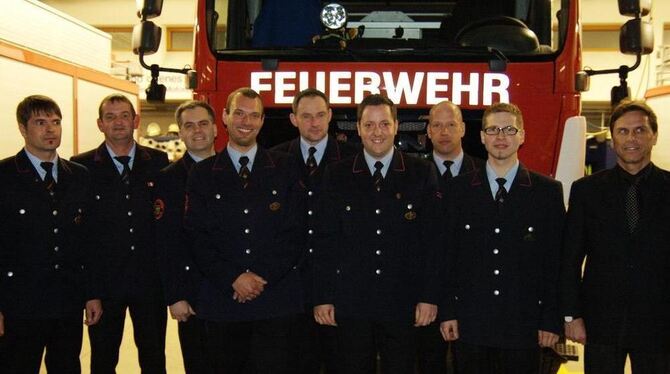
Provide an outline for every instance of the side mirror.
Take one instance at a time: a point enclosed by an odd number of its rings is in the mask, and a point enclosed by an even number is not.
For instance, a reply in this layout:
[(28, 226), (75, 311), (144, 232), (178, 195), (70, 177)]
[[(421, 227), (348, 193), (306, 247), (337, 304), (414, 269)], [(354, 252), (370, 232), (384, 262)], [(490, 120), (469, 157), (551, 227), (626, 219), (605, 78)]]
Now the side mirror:
[(188, 70), (186, 74), (186, 88), (189, 89), (196, 89), (197, 87), (197, 72), (194, 70)]
[(633, 17), (637, 17), (638, 15), (641, 17), (648, 15), (651, 9), (652, 0), (618, 0), (619, 13), (624, 16)]
[(580, 71), (576, 73), (575, 80), (575, 88), (577, 92), (585, 92), (589, 90), (590, 88), (590, 77), (586, 71)]
[(621, 28), (619, 42), (621, 52), (625, 54), (637, 55), (640, 54), (644, 55), (649, 54), (653, 51), (654, 41), (653, 28), (652, 24), (638, 18), (627, 21)]
[(160, 16), (162, 10), (163, 0), (136, 0), (137, 8), (137, 14), (138, 18), (140, 18), (144, 20), (154, 18)]
[(162, 31), (160, 27), (156, 25), (151, 21), (142, 21), (141, 23), (134, 26), (132, 36), (132, 49), (134, 54), (138, 55), (141, 53), (145, 55), (150, 55), (158, 51), (160, 43)]

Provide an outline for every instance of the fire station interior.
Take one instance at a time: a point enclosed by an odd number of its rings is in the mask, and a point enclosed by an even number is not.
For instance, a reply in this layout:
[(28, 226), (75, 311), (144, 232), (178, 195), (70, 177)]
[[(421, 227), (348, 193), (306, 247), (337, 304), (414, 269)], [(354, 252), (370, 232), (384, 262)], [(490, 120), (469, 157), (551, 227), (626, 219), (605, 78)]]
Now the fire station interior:
[[(502, 1), (472, 0), (434, 1), (339, 1), (351, 13), (350, 30), (359, 37), (325, 38), (319, 14), (321, 6), (331, 2), (318, 2), (317, 19), (290, 20), (292, 2), (303, 7), (303, 1), (237, 0), (202, 0), (213, 5), (208, 15), (212, 51), (223, 60), (234, 50), (249, 50), (248, 55), (285, 61), (355, 61), (370, 57), (371, 50), (392, 49), (394, 53), (376, 54), (378, 62), (457, 61), (465, 58), (504, 62), (542, 59), (560, 50), (567, 0), (536, 1), (532, 0)], [(102, 136), (95, 125), (98, 98), (104, 93), (121, 90), (136, 99), (142, 120), (135, 136), (138, 142), (167, 152), (172, 161), (182, 156), (185, 149), (179, 138), (174, 112), (181, 102), (194, 98), (183, 73), (161, 72), (156, 82), (165, 86), (163, 101), (153, 97), (151, 72), (143, 68), (132, 49), (133, 27), (139, 22), (135, 0), (10, 0), (14, 4), (0, 13), (0, 24), (12, 26), (0, 29), (0, 85), (3, 95), (1, 117), (4, 123), (15, 123), (14, 112), (20, 98), (37, 92), (62, 98), (67, 105), (63, 117), (79, 118), (77, 122), (64, 118), (68, 136), (58, 153), (64, 158), (85, 151), (100, 143)], [(639, 67), (627, 75), (625, 93), (634, 99), (653, 101), (659, 121), (659, 137), (651, 159), (659, 166), (670, 170), (670, 30), (670, 1), (655, 0), (648, 19), (654, 35), (652, 52), (641, 57)], [(580, 0), (581, 24), (582, 66), (594, 69), (610, 69), (634, 65), (637, 57), (620, 53), (620, 27), (629, 19), (618, 12), (616, 0)], [(613, 100), (622, 98), (622, 81), (616, 73), (590, 76), (590, 89), (581, 93), (581, 113), (586, 119), (586, 173), (614, 166), (616, 161), (607, 127)], [(198, 0), (164, 0), (161, 16), (154, 21), (163, 29), (158, 51), (146, 58), (149, 63), (179, 69), (192, 67), (194, 59), (194, 24)], [(400, 130), (395, 142), (398, 149), (423, 157), (432, 151), (426, 132), (428, 108), (410, 108), (399, 110)], [(290, 107), (269, 107), (258, 142), (268, 148), (298, 135), (288, 119)], [(284, 41), (270, 43), (253, 35), (263, 28), (256, 20), (268, 22), (269, 3), (283, 11), (271, 21), (280, 23), (289, 31), (299, 24), (302, 31), (320, 37), (308, 45), (296, 46), (288, 31)], [(356, 113), (353, 107), (335, 106), (329, 133), (343, 141), (360, 142), (356, 129)], [(466, 152), (484, 159), (486, 154), (479, 137), (483, 109), (463, 109), (467, 131), (462, 144)], [(132, 324), (127, 322), (117, 373), (140, 373), (136, 351), (132, 338)], [(184, 373), (175, 321), (169, 319), (166, 352), (168, 373)], [(13, 155), (22, 144), (21, 136), (10, 126), (6, 137), (0, 141), (1, 158)], [(583, 346), (570, 345), (573, 357), (556, 372), (563, 374), (582, 373)], [(420, 22), (425, 29), (396, 27), (384, 29), (369, 27), (376, 17), (378, 22)], [(85, 333), (81, 356), (83, 373), (89, 371), (90, 349)], [(470, 47), (483, 40), (496, 46), (485, 53)], [(74, 88), (69, 78), (75, 70), (74, 79), (87, 80)], [(29, 23), (47, 25), (48, 36)], [(91, 50), (91, 43), (101, 44), (103, 48)], [(349, 42), (342, 49), (341, 40)]]

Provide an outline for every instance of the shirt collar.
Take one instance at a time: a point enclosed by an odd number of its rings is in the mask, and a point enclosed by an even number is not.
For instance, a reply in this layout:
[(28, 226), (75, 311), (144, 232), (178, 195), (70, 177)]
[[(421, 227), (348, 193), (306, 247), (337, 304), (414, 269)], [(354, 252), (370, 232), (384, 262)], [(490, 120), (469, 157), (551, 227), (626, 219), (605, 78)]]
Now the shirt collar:
[[(493, 198), (494, 198), (499, 188), (499, 186), (495, 179), (499, 178), (487, 160), (486, 165), (486, 171), (487, 177)], [(506, 179), (504, 186), (508, 193), (511, 191), (512, 184), (515, 177), (518, 171), (520, 164), (517, 159), (513, 167), (502, 177)]]
[(205, 159), (201, 157), (195, 155), (189, 151), (187, 151), (187, 152), (192, 159), (193, 159), (195, 163), (197, 163)]
[[(105, 143), (106, 148), (109, 153), (111, 158), (119, 173), (120, 175), (123, 171), (123, 164), (115, 159), (116, 155), (108, 144)], [(134, 141), (133, 144), (128, 154), (130, 158), (130, 160), (128, 164), (129, 168), (132, 170), (134, 162), (136, 151), (136, 144)]]
[[(450, 168), (451, 172), (454, 177), (458, 175), (462, 165), (464, 157), (464, 153), (461, 149), (461, 151), (456, 158), (452, 159), (453, 163)], [(444, 174), (447, 168), (444, 166), (444, 162), (446, 159), (441, 157), (433, 150), (433, 158), (435, 163), (438, 168), (440, 175)]]
[(245, 153), (240, 152), (230, 146), (226, 146), (226, 149), (235, 169), (239, 173), (241, 166), (239, 162), (240, 157), (247, 156), (249, 160), (247, 167), (251, 173), (253, 166), (258, 147), (256, 143), (250, 150)]
[(309, 147), (315, 147), (316, 151), (314, 155), (315, 159), (316, 159), (317, 165), (320, 164), (322, 158), (325, 153), (326, 148), (328, 140), (328, 135), (327, 135), (315, 145), (310, 144), (300, 135), (300, 147), (304, 162), (306, 162), (309, 155)]
[(381, 171), (383, 176), (386, 177), (387, 172), (390, 166), (393, 156), (394, 152), (394, 148), (390, 148), (392, 149), (385, 155), (382, 158), (378, 159), (368, 154), (368, 152), (364, 149), (364, 157), (369, 169), (371, 174), (374, 174), (375, 169), (374, 165), (377, 161), (381, 161), (383, 163), (383, 167)]
[[(41, 163), (45, 161), (40, 159), (36, 156), (29, 152), (25, 147), (24, 150), (28, 158), (42, 180), (44, 180), (46, 176), (46, 171), (41, 167)], [(53, 163), (54, 167), (52, 169), (52, 175), (55, 181), (58, 182), (58, 154), (56, 154), (53, 159), (49, 161)]]

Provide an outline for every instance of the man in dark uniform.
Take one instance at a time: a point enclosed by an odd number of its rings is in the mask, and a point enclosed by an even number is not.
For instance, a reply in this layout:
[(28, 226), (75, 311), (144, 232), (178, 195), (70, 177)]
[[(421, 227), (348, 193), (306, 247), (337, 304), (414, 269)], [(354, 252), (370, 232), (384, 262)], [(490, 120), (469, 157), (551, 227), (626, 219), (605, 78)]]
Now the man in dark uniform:
[(129, 309), (133, 323), (135, 343), (138, 349), (140, 367), (144, 373), (165, 373), (165, 332), (167, 316), (158, 269), (155, 265), (157, 260), (156, 255), (152, 192), (158, 171), (169, 164), (165, 153), (141, 146), (134, 141), (133, 134), (140, 120), (128, 98), (119, 94), (113, 94), (104, 98), (99, 107), (98, 129), (104, 134), (105, 140), (98, 148), (71, 158), (87, 167), (91, 173), (93, 181), (91, 207), (92, 229), (89, 233), (98, 252), (96, 257), (98, 264), (96, 271), (103, 288), (102, 300), (105, 312), (99, 324), (89, 329), (89, 336), (91, 343), (91, 373), (114, 373), (118, 361), (119, 347), (122, 339), (126, 310)]
[(460, 174), (464, 174), (484, 167), (484, 161), (464, 153), (462, 146), (462, 138), (464, 137), (466, 129), (460, 108), (455, 104), (449, 101), (442, 101), (431, 108), (429, 114), (429, 122), (427, 128), (427, 134), (433, 146), (433, 152), (429, 155), (429, 159), (433, 161), (438, 169), (439, 173), (442, 177), (442, 183), (441, 184), (444, 188), (444, 182)]
[(481, 140), (488, 152), (488, 160), (484, 168), (455, 178), (447, 191), (448, 206), (447, 251), (445, 278), (445, 296), (440, 309), (441, 331), (446, 340), (455, 341), (453, 347), (455, 366), (458, 373), (537, 373), (540, 361), (541, 347), (549, 347), (556, 343), (560, 329), (557, 288), (561, 239), (564, 211), (561, 183), (527, 170), (518, 160), (517, 151), (524, 141), (523, 117), (516, 105), (500, 103), (491, 106), (484, 112)]
[(613, 110), (609, 124), (617, 163), (615, 167), (578, 180), (572, 186), (566, 225), (561, 283), (562, 307), (567, 338), (585, 345), (584, 368), (586, 374), (623, 373), (626, 359), (629, 355), (633, 374), (647, 373), (660, 374), (670, 372), (670, 242), (668, 226), (670, 219), (670, 173), (654, 165), (651, 161), (652, 148), (657, 142), (657, 117), (650, 107), (641, 102), (623, 102)]
[(439, 232), (440, 196), (437, 190), (437, 176), (434, 166), (423, 160), (407, 156), (394, 149), (394, 138), (398, 128), (397, 113), (393, 102), (380, 95), (370, 95), (359, 104), (357, 129), (365, 148), (354, 156), (328, 166), (325, 171), (321, 201), (325, 214), (320, 217), (317, 228), (315, 267), (314, 315), (319, 324), (338, 326), (340, 373), (372, 373), (378, 350), (381, 356), (381, 368), (384, 373), (412, 373), (415, 364), (417, 326), (424, 326), (434, 321), (437, 310), (439, 262), (437, 256), (441, 236), (434, 233)]
[(175, 120), (179, 127), (179, 135), (188, 150), (180, 160), (161, 170), (157, 180), (154, 207), (154, 214), (156, 221), (157, 247), (164, 293), (171, 316), (178, 321), (178, 333), (186, 373), (208, 373), (205, 357), (203, 322), (196, 315), (197, 296), (202, 280), (202, 276), (195, 265), (191, 249), (192, 238), (187, 237), (183, 229), (183, 220), (185, 200), (185, 190), (188, 174), (194, 164), (215, 155), (214, 144), (217, 132), (214, 110), (207, 103), (200, 101), (188, 101), (181, 104), (175, 112)]
[(86, 213), (90, 182), (89, 174), (84, 167), (60, 158), (57, 153), (61, 140), (61, 110), (53, 100), (44, 96), (32, 95), (19, 102), (16, 113), (19, 130), (25, 141), (24, 147), (17, 155), (0, 161), (0, 299), (0, 372), (16, 374), (39, 373), (44, 349), (46, 368), (51, 373), (80, 373), (79, 356), (82, 338), (82, 308), (86, 309), (86, 324), (91, 326), (97, 323), (102, 313), (101, 303), (97, 292), (89, 277), (89, 261), (94, 255), (86, 245), (83, 217)]
[(298, 263), (302, 246), (304, 206), (301, 201), (305, 192), (300, 183), (295, 161), (289, 154), (265, 150), (257, 145), (256, 139), (264, 120), (262, 100), (256, 92), (248, 88), (240, 88), (229, 95), (223, 117), (229, 138), (226, 148), (215, 156), (194, 165), (187, 186), (187, 204), (185, 216), (185, 227), (194, 239), (193, 248), (196, 262), (205, 279), (201, 287), (197, 309), (198, 316), (205, 321), (208, 365), (217, 373), (292, 373), (295, 363), (294, 336), (299, 315), (303, 310)]
[(320, 373), (322, 364), (326, 373), (336, 373), (336, 356), (337, 350), (336, 331), (334, 327), (317, 325), (313, 317), (311, 295), (313, 287), (312, 260), (315, 242), (315, 223), (318, 215), (316, 202), (320, 192), (322, 176), (326, 165), (338, 161), (355, 153), (355, 148), (347, 143), (341, 143), (327, 133), (332, 114), (326, 94), (312, 88), (299, 92), (294, 99), (290, 116), (291, 123), (299, 130), (300, 137), (278, 145), (273, 149), (290, 153), (303, 162), (298, 163), (299, 171), (307, 188), (306, 200), (307, 210), (305, 234), (307, 238), (299, 267), (302, 280), (305, 308), (304, 323), (306, 340), (300, 343), (300, 366), (295, 368), (294, 373)]
[[(466, 129), (460, 108), (455, 104), (449, 101), (442, 101), (431, 108), (429, 114), (429, 122), (427, 128), (427, 134), (433, 146), (433, 151), (428, 158), (434, 163), (438, 170), (441, 190), (445, 191), (447, 182), (460, 174), (465, 174), (480, 169), (484, 166), (484, 161), (466, 154), (462, 147), (462, 139), (465, 134)], [(451, 361), (451, 352), (447, 361), (448, 344), (443, 338), (440, 331), (438, 322), (420, 329), (419, 338), (419, 350), (418, 368), (420, 373), (431, 374), (447, 374), (447, 363)]]

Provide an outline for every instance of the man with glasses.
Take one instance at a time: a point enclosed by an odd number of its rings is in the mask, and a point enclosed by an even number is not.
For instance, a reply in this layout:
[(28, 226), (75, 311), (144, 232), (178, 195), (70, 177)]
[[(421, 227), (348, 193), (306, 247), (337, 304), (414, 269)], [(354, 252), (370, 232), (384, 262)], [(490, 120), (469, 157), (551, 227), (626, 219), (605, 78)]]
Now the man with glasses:
[(440, 310), (441, 330), (445, 340), (454, 341), (454, 357), (456, 370), (460, 373), (537, 373), (540, 361), (541, 347), (549, 347), (556, 343), (560, 329), (557, 288), (559, 269), (559, 255), (564, 214), (562, 191), (560, 183), (526, 169), (518, 160), (518, 150), (525, 140), (522, 113), (514, 104), (499, 103), (491, 106), (484, 112), (481, 139), (488, 153), (488, 159), (484, 168), (456, 177), (447, 192), (448, 205), (446, 261), (444, 298)]
[(651, 108), (644, 103), (627, 101), (620, 104), (613, 110), (609, 124), (617, 164), (612, 168), (578, 180), (572, 186), (566, 224), (561, 277), (562, 315), (565, 320), (565, 334), (568, 339), (585, 344), (584, 369), (587, 374), (622, 373), (628, 355), (633, 373), (664, 374), (670, 372), (670, 233), (668, 226), (670, 214), (670, 173), (651, 163), (652, 149), (657, 142), (658, 130), (657, 117)]
[(223, 115), (223, 119), (229, 138), (226, 148), (215, 156), (195, 164), (188, 179), (184, 225), (187, 232), (194, 240), (193, 247), (196, 263), (204, 277), (199, 296), (197, 316), (205, 322), (206, 360), (214, 373), (293, 373), (297, 353), (294, 347), (299, 323), (299, 315), (303, 310), (299, 272), (297, 267), (303, 243), (304, 192), (294, 158), (286, 153), (265, 150), (255, 142), (264, 122), (263, 104), (258, 93), (249, 88), (239, 88), (229, 95)]

